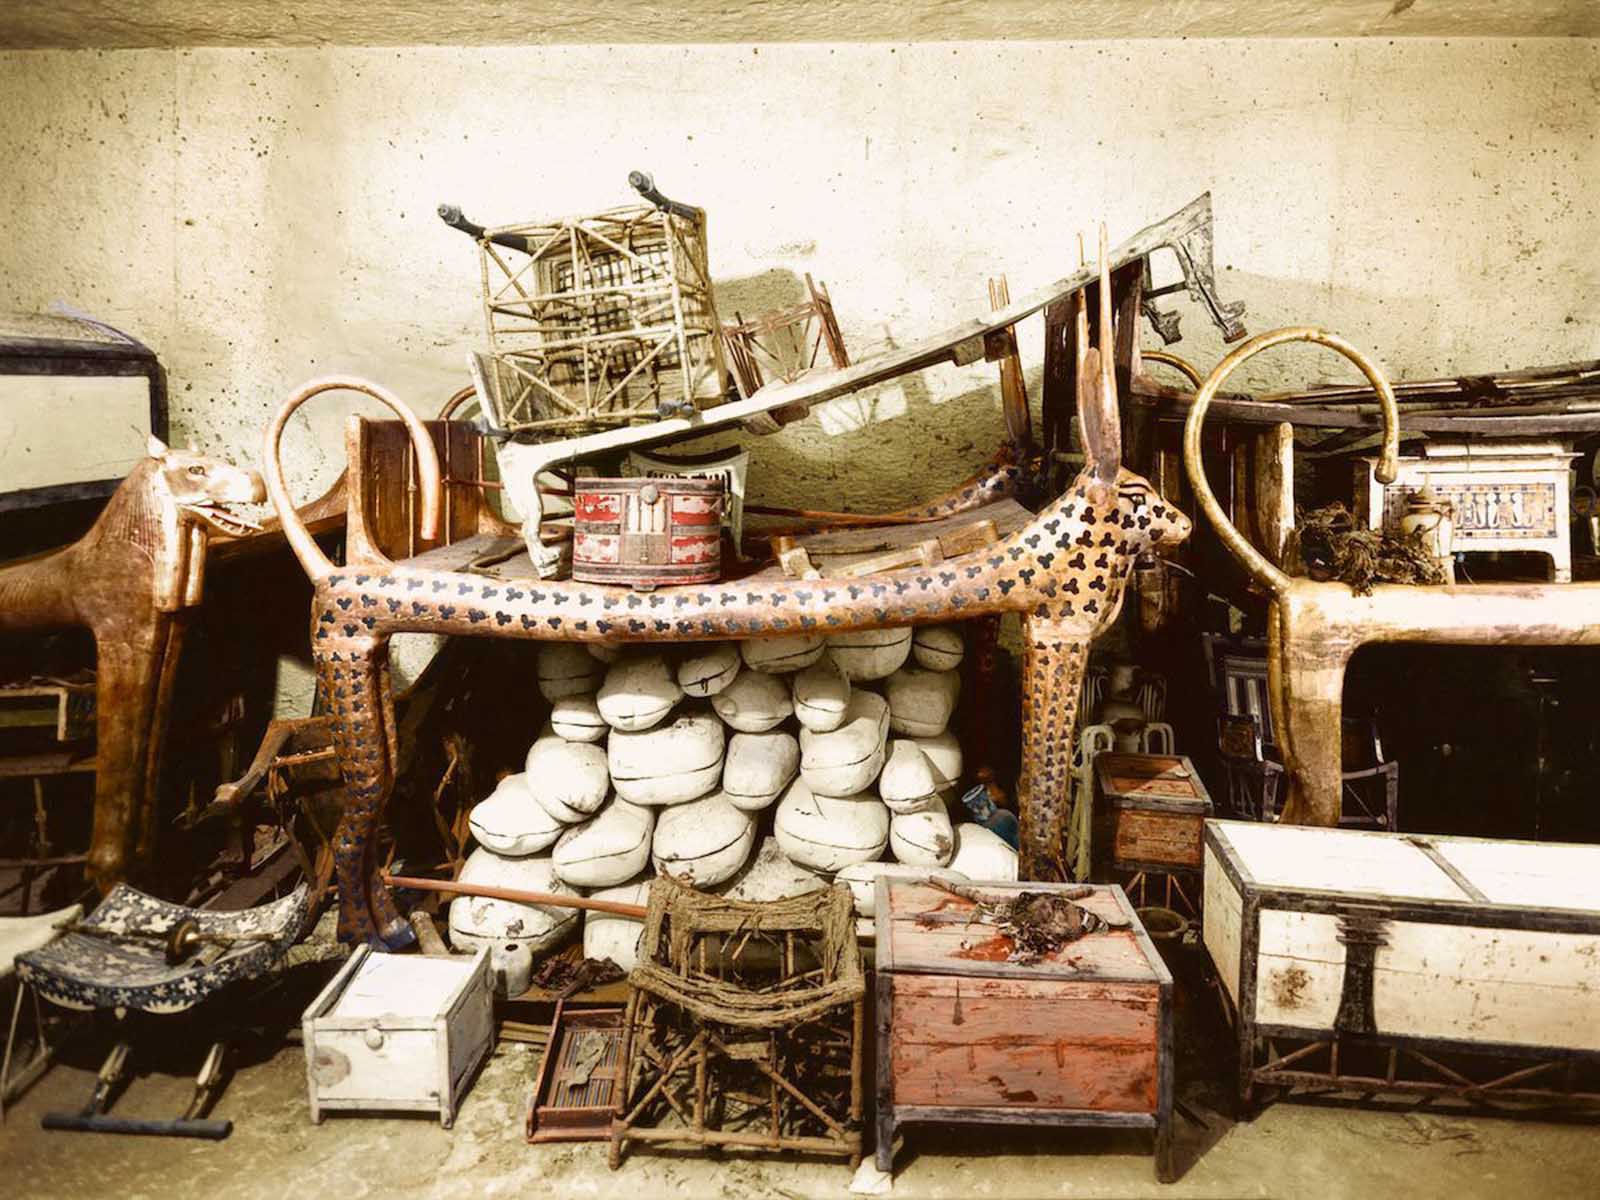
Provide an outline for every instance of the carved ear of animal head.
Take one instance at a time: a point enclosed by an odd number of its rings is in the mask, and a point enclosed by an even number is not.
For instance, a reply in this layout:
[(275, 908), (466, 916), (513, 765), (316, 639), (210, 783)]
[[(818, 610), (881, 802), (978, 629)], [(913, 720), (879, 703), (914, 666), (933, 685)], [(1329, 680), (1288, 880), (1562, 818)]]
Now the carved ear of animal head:
[(1102, 222), (1099, 241), (1098, 346), (1089, 347), (1087, 307), (1083, 291), (1075, 295), (1079, 374), (1077, 382), (1077, 413), (1091, 486), (1098, 485), (1098, 490), (1107, 491), (1117, 481), (1121, 467), (1120, 417), (1114, 374), (1114, 338), (1107, 230)]
[(186, 512), (197, 517), (218, 531), (233, 536), (241, 536), (260, 526), (256, 521), (224, 508), (231, 503), (261, 503), (267, 498), (264, 483), (255, 471), (237, 467), (216, 457), (191, 449), (164, 448), (160, 458), (160, 477), (175, 503)]
[(167, 445), (159, 438), (152, 434), (147, 436), (147, 453), (150, 458), (163, 459), (168, 451)]

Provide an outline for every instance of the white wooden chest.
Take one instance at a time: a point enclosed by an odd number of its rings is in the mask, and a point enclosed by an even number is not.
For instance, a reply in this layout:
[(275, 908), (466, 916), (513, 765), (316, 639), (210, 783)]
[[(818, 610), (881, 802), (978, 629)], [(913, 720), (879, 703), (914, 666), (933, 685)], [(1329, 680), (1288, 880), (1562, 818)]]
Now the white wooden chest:
[[(1600, 1062), (1600, 846), (1469, 839), (1210, 820), (1205, 824), (1203, 938), (1232, 1008), (1240, 1038), (1242, 1097), (1248, 1101), (1253, 1086), (1290, 1087), (1332, 1082), (1354, 1091), (1484, 1092), (1485, 1080), (1466, 1068), (1446, 1068), (1437, 1061), (1441, 1052), (1533, 1061), (1544, 1066), (1521, 1066), (1502, 1094), (1538, 1092), (1575, 1064)], [(1430, 1066), (1428, 1087), (1406, 1087), (1408, 1060)], [(1348, 1046), (1386, 1051), (1356, 1069)]]
[(1369, 528), (1398, 533), (1409, 495), (1425, 485), (1451, 506), (1454, 532), (1453, 549), (1462, 552), (1536, 552), (1550, 556), (1552, 582), (1571, 581), (1569, 465), (1577, 456), (1565, 442), (1433, 443), (1426, 443), (1422, 457), (1400, 459), (1398, 476), (1387, 485), (1377, 480), (1373, 469), (1376, 459), (1363, 459), (1357, 486), (1359, 506)]
[(376, 954), (365, 946), (358, 949), (302, 1016), (312, 1121), (319, 1124), (328, 1109), (437, 1111), (443, 1128), (451, 1128), (459, 1101), (475, 1071), (493, 1046), (493, 1019), (487, 947), (470, 956), (437, 957)]

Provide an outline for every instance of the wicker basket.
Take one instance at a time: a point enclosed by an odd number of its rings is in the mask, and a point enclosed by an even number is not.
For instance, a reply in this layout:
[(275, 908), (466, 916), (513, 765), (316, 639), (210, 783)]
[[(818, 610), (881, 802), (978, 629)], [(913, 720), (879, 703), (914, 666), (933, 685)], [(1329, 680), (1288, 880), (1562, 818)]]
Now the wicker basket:
[(483, 229), (447, 215), (444, 219), (475, 236), (480, 250), (483, 299), (491, 353), (473, 359), (479, 391), (496, 425), (510, 434), (561, 437), (689, 413), (722, 401), (724, 394), (723, 349), (707, 264), (704, 210), (662, 199), (646, 177), (635, 176), (636, 186), (655, 203), (623, 207), (588, 216)]

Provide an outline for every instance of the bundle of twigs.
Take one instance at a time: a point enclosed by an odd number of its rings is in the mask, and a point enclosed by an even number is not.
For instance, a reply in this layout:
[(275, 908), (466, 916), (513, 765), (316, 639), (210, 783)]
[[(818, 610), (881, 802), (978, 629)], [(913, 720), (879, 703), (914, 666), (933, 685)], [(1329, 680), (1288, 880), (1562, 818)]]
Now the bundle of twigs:
[(1352, 513), (1341, 501), (1298, 516), (1299, 544), (1309, 575), (1316, 580), (1336, 579), (1349, 585), (1357, 595), (1371, 594), (1375, 583), (1436, 584), (1447, 582), (1442, 567), (1424, 545), (1420, 531), (1404, 537), (1359, 526)]

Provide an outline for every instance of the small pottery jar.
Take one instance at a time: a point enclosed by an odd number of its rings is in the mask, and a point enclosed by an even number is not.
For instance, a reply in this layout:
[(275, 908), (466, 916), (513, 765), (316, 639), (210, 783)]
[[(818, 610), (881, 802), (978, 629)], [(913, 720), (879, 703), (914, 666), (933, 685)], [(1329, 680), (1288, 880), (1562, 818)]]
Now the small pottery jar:
[(1409, 494), (1400, 524), (1401, 535), (1409, 540), (1419, 534), (1423, 548), (1435, 558), (1444, 574), (1446, 582), (1454, 583), (1454, 562), (1452, 554), (1454, 528), (1452, 507), (1449, 501), (1440, 498), (1425, 484), (1420, 489)]

